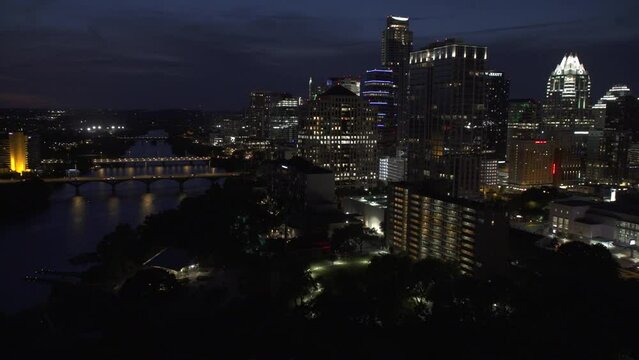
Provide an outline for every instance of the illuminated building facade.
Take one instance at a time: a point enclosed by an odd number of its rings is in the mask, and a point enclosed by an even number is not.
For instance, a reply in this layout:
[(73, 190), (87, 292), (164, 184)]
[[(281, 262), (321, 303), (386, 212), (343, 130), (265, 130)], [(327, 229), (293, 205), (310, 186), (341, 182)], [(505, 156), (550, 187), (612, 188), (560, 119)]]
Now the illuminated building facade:
[(406, 159), (402, 157), (394, 157), (384, 156), (379, 159), (379, 180), (386, 182), (398, 182), (406, 180)]
[(269, 139), (277, 142), (294, 143), (297, 141), (297, 137), (299, 121), (299, 116), (301, 108), (302, 102), (301, 98), (285, 97), (272, 105), (269, 112), (268, 122), (269, 126)]
[(375, 113), (366, 100), (358, 96), (342, 86), (334, 86), (307, 104), (301, 125), (298, 140), (298, 145), (301, 155), (318, 166), (334, 171), (336, 186), (369, 187), (376, 183), (377, 173), (376, 141), (375, 126), (376, 120)]
[(590, 131), (595, 129), (591, 109), (591, 87), (590, 76), (576, 54), (571, 53), (564, 56), (562, 60), (548, 78), (546, 90), (546, 98), (543, 107), (543, 129), (555, 146), (555, 157), (554, 162), (557, 168), (555, 179), (555, 185), (571, 186), (586, 181), (586, 169), (588, 150), (588, 136)]
[(28, 152), (27, 147), (27, 137), (24, 133), (20, 132), (16, 132), (12, 133), (9, 133), (8, 138), (9, 147), (10, 167), (11, 170), (18, 173), (22, 173), (28, 170), (28, 160), (27, 156)]
[(593, 107), (593, 114), (595, 121), (595, 128), (601, 133), (599, 146), (593, 157), (588, 163), (590, 171), (594, 176), (589, 177), (598, 181), (613, 184), (617, 184), (630, 178), (628, 156), (629, 150), (636, 135), (634, 132), (637, 127), (636, 122), (639, 117), (639, 100), (632, 95), (630, 89), (624, 85), (614, 85)]
[(378, 136), (378, 152), (380, 156), (392, 156), (396, 154), (397, 150), (397, 112), (396, 95), (397, 87), (394, 82), (393, 70), (387, 69), (373, 69), (367, 71), (361, 96), (368, 100), (369, 104), (375, 108), (377, 117), (376, 128)]
[(542, 118), (542, 110), (541, 103), (534, 99), (514, 99), (509, 101), (508, 117), (507, 146), (506, 150), (507, 154), (507, 162), (511, 161), (509, 157), (512, 140), (532, 140), (540, 137)]
[(409, 110), (410, 114), (408, 152), (408, 181), (418, 181), (424, 179), (444, 179), (450, 183), (453, 196), (474, 196), (479, 194), (481, 158), (485, 148), (485, 91), (483, 78), (488, 56), (486, 47), (470, 45), (451, 39), (444, 42), (435, 43), (422, 50), (410, 53), (410, 93)]
[(393, 252), (406, 253), (411, 259), (435, 258), (456, 264), (464, 274), (474, 274), (484, 271), (502, 271), (506, 263), (508, 234), (508, 219), (505, 211), (493, 204), (446, 196), (439, 193), (429, 186), (418, 188), (402, 183), (393, 184), (388, 203), (388, 218), (387, 239)]
[(399, 140), (404, 143), (408, 137), (408, 112), (409, 66), (410, 53), (413, 47), (413, 35), (409, 28), (409, 18), (396, 16), (388, 16), (386, 27), (382, 34), (381, 63), (383, 68), (391, 70), (393, 75), (393, 82), (397, 88), (395, 94), (395, 102), (397, 106), (398, 136)]
[(518, 139), (511, 139), (508, 157), (508, 165), (509, 173), (508, 182), (510, 187), (519, 190), (524, 190), (532, 187), (547, 186), (553, 185), (553, 176), (557, 171), (557, 166), (553, 162), (555, 152), (552, 143), (546, 140)]
[(486, 110), (484, 124), (486, 131), (486, 137), (485, 144), (488, 151), (495, 154), (496, 158), (503, 160), (506, 156), (508, 120), (508, 113), (510, 90), (510, 82), (505, 76), (503, 72), (491, 70), (483, 73), (486, 102), (485, 100)]
[(603, 243), (627, 246), (639, 238), (639, 207), (635, 204), (615, 202), (602, 203), (571, 199), (553, 201), (549, 206), (549, 219), (551, 223), (553, 234), (572, 240), (581, 241), (592, 244)]
[(631, 178), (639, 178), (639, 143), (635, 143), (630, 146), (628, 152), (628, 176)]
[(587, 130), (591, 128), (593, 124), (591, 113), (591, 85), (590, 76), (576, 54), (571, 53), (564, 56), (562, 60), (551, 74), (548, 80), (546, 90), (546, 100), (544, 104), (544, 124), (548, 129), (583, 130)]
[(485, 192), (489, 190), (495, 190), (499, 187), (498, 166), (499, 160), (495, 158), (481, 158), (480, 183), (482, 192)]
[(258, 91), (252, 91), (250, 94), (249, 105), (246, 116), (248, 125), (250, 130), (250, 135), (262, 139), (268, 138), (269, 132), (269, 121), (272, 108), (281, 100), (292, 97), (288, 94), (272, 92)]

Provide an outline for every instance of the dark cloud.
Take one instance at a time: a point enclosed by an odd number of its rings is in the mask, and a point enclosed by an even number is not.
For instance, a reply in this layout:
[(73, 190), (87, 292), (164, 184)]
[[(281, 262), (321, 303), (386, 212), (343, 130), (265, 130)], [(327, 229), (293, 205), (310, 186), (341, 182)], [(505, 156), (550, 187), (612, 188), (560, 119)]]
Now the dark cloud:
[[(580, 19), (555, 17), (545, 22), (531, 15), (511, 18), (498, 13), (497, 1), (434, 1), (428, 7), (417, 1), (402, 2), (402, 8), (380, 11), (377, 2), (366, 6), (334, 1), (323, 12), (314, 10), (321, 5), (309, 3), (309, 9), (302, 12), (303, 5), (287, 5), (245, 1), (235, 5), (192, 0), (177, 3), (149, 1), (128, 2), (116, 0), (108, 2), (6, 0), (0, 3), (0, 48), (7, 49), (0, 57), (0, 92), (8, 94), (36, 94), (55, 99), (57, 104), (78, 107), (152, 108), (165, 107), (201, 107), (215, 109), (241, 109), (246, 103), (247, 94), (252, 88), (272, 89), (304, 94), (308, 76), (319, 78), (342, 74), (359, 74), (368, 68), (379, 66), (380, 39), (385, 14), (390, 13), (410, 16), (418, 48), (437, 38), (462, 35), (467, 41), (489, 45), (493, 67), (507, 71), (513, 80), (513, 91), (518, 96), (539, 96), (545, 85), (545, 78), (566, 51), (575, 50), (582, 54), (598, 91), (599, 85), (613, 81), (637, 82), (631, 74), (623, 75), (619, 69), (630, 69), (631, 59), (624, 56), (612, 57), (596, 50), (605, 49), (610, 54), (636, 51), (628, 48), (639, 33), (639, 29), (631, 14), (606, 8), (599, 12), (585, 12)], [(340, 12), (328, 11), (341, 4)], [(552, 3), (556, 8), (569, 5)]]

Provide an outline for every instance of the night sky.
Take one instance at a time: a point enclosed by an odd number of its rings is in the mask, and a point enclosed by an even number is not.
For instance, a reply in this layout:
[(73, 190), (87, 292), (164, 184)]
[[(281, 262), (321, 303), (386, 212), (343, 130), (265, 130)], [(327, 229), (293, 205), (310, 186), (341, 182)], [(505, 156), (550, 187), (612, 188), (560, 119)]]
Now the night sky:
[(241, 110), (246, 104), (250, 89), (281, 90), (304, 96), (309, 75), (320, 80), (333, 75), (360, 74), (366, 69), (379, 66), (381, 33), (387, 15), (410, 16), (416, 50), (434, 40), (459, 36), (467, 42), (488, 45), (491, 68), (506, 72), (512, 83), (511, 97), (543, 97), (546, 78), (567, 51), (576, 51), (592, 77), (594, 101), (614, 83), (625, 83), (639, 93), (639, 0), (550, 0), (528, 1), (501, 0), (357, 1), (333, 0), (314, 1), (126, 0), (0, 0), (0, 107), (26, 107), (30, 106), (136, 108), (199, 108), (211, 110)]

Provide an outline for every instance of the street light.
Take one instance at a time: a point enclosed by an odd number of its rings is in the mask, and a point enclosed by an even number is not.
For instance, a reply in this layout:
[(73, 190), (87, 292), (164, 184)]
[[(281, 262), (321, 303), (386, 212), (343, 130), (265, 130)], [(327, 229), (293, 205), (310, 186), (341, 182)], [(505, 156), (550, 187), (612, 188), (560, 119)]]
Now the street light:
[(636, 240), (632, 239), (631, 239), (629, 243), (630, 245), (631, 255), (631, 259), (635, 258), (634, 257), (634, 248), (636, 244)]

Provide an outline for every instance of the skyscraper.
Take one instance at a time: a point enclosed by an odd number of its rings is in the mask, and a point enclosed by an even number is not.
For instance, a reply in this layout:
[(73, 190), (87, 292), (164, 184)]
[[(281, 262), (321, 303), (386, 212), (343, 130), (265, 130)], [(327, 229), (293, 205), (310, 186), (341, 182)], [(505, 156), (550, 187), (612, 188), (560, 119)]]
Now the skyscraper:
[(394, 156), (397, 151), (397, 109), (395, 96), (397, 88), (393, 80), (393, 74), (392, 70), (386, 69), (374, 69), (366, 71), (366, 77), (364, 81), (363, 90), (361, 94), (376, 110), (377, 120), (376, 124), (378, 137), (378, 152), (379, 156)]
[(507, 140), (508, 104), (510, 92), (510, 82), (505, 76), (503, 72), (491, 70), (483, 73), (486, 99), (486, 113), (484, 123), (486, 131), (486, 142), (487, 150), (494, 153), (496, 158), (501, 160), (505, 159), (506, 153)]
[(10, 169), (11, 164), (10, 159), (9, 140), (7, 135), (0, 135), (0, 173), (5, 173), (10, 172), (11, 168)]
[(565, 55), (560, 63), (551, 74), (548, 79), (546, 90), (546, 100), (543, 107), (544, 111), (544, 126), (553, 130), (557, 129), (574, 131), (583, 130), (588, 130), (593, 124), (592, 117), (590, 112), (591, 104), (591, 85), (590, 76), (576, 54), (570, 53)]
[(366, 100), (358, 96), (344, 87), (338, 85), (331, 88), (306, 104), (298, 138), (298, 145), (301, 155), (318, 166), (330, 169), (334, 172), (336, 186), (369, 187), (376, 183), (377, 173), (376, 141), (374, 132), (376, 120), (375, 113)]
[(624, 85), (614, 85), (593, 107), (593, 115), (595, 119), (595, 127), (602, 132), (600, 152), (595, 163), (600, 166), (594, 169), (601, 169), (599, 181), (608, 183), (617, 184), (629, 178), (629, 162), (628, 153), (633, 141), (637, 141), (639, 126), (636, 121), (639, 117), (639, 100), (631, 94), (630, 89)]
[(556, 172), (556, 165), (553, 165), (554, 151), (552, 143), (546, 140), (540, 139), (514, 138), (510, 140), (508, 158), (508, 182), (510, 187), (519, 190), (524, 190), (531, 187), (550, 186), (553, 184), (553, 176)]
[(609, 89), (599, 101), (592, 106), (593, 128), (589, 133), (590, 139), (590, 143), (586, 167), (586, 177), (588, 181), (598, 183), (609, 183), (613, 182), (612, 168), (618, 168), (619, 151), (618, 152), (620, 143), (622, 148), (627, 148), (629, 144), (630, 140), (629, 132), (623, 132), (611, 117), (609, 120), (607, 114), (607, 105), (616, 101), (621, 97), (630, 95), (630, 89), (624, 85), (615, 85)]
[(534, 99), (514, 99), (509, 101), (508, 112), (507, 139), (507, 147), (506, 151), (507, 157), (507, 162), (511, 161), (509, 157), (511, 145), (514, 140), (531, 140), (540, 138), (541, 125), (542, 121), (542, 107), (541, 103)]
[(426, 178), (447, 180), (450, 184), (450, 191), (453, 196), (474, 196), (480, 193), (480, 171), (482, 154), (485, 149), (485, 137), (484, 124), (486, 100), (483, 77), (487, 61), (487, 47), (463, 44), (459, 41), (453, 39), (432, 44), (423, 50), (412, 52), (410, 59), (410, 94), (409, 109), (410, 115), (408, 149), (408, 179), (413, 182)]
[(555, 147), (555, 156), (554, 163), (556, 167), (555, 178), (555, 185), (574, 185), (584, 181), (586, 177), (586, 167), (588, 151), (588, 136), (594, 125), (591, 110), (591, 87), (590, 78), (588, 73), (576, 54), (570, 53), (565, 56), (548, 78), (545, 102), (543, 106), (543, 129), (552, 141)]
[(250, 98), (249, 107), (247, 111), (247, 122), (250, 129), (250, 134), (260, 139), (264, 139), (268, 138), (269, 132), (269, 119), (272, 109), (276, 103), (286, 98), (290, 98), (290, 94), (260, 91), (252, 91), (250, 94)]
[(293, 143), (297, 141), (300, 108), (302, 104), (301, 98), (289, 97), (285, 97), (272, 105), (268, 119), (269, 129), (268, 138), (275, 141), (289, 143)]
[(410, 53), (413, 45), (413, 35), (409, 28), (409, 18), (405, 17), (392, 16), (388, 16), (386, 27), (382, 34), (381, 65), (386, 69), (392, 70), (393, 78), (393, 83), (397, 86), (396, 95), (398, 130), (398, 140), (404, 143), (408, 136), (408, 111), (407, 107), (409, 82), (408, 81)]

